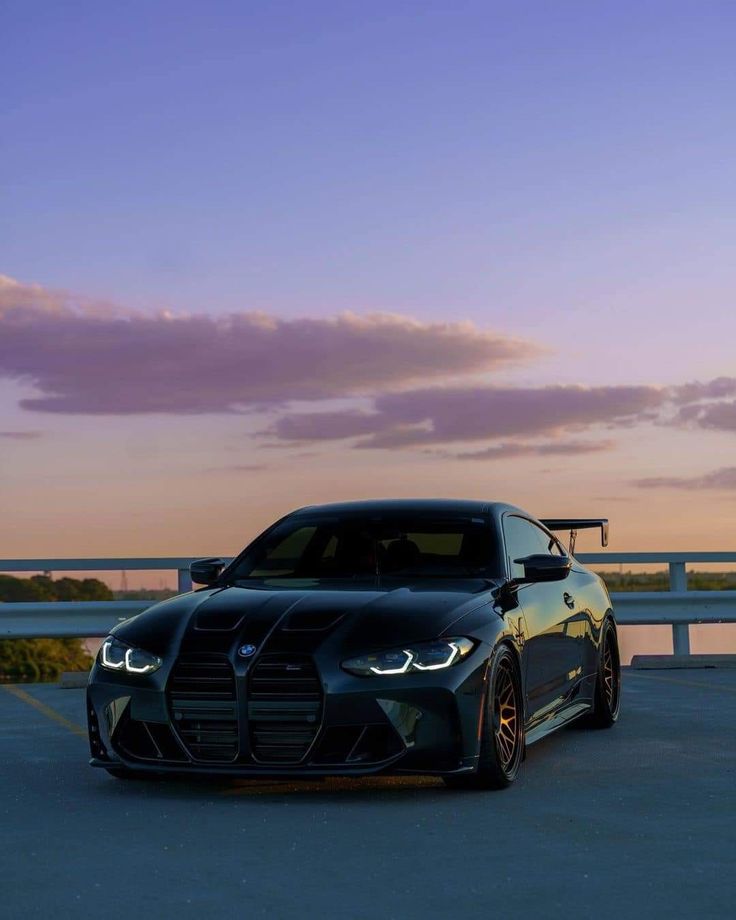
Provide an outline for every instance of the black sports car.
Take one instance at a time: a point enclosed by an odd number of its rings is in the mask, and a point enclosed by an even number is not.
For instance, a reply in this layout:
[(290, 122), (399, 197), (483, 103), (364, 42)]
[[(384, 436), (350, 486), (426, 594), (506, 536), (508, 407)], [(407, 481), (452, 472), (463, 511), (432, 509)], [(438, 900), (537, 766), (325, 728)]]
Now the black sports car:
[[(164, 601), (117, 626), (102, 646), (88, 683), (88, 713), (92, 763), (121, 778), (149, 772), (292, 777), (386, 773), (438, 774), (452, 787), (501, 788), (515, 780), (526, 746), (580, 716), (596, 727), (610, 727), (618, 718), (620, 678), (617, 633), (609, 596), (602, 580), (573, 557), (575, 530), (599, 526), (606, 545), (607, 520), (537, 520), (512, 505), (474, 501), (418, 500), (357, 502), (304, 508), (278, 520), (227, 566), (218, 558), (192, 563), (192, 580), (207, 587)], [(552, 531), (572, 530), (568, 553)]]

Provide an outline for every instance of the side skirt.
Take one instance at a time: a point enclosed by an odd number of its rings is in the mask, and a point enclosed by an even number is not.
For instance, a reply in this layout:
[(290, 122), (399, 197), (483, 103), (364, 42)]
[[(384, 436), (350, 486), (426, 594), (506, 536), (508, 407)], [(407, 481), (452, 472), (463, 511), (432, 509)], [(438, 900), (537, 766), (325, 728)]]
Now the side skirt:
[(526, 742), (527, 746), (535, 743), (583, 714), (591, 711), (593, 707), (590, 702), (575, 702), (558, 711), (553, 715), (526, 729)]

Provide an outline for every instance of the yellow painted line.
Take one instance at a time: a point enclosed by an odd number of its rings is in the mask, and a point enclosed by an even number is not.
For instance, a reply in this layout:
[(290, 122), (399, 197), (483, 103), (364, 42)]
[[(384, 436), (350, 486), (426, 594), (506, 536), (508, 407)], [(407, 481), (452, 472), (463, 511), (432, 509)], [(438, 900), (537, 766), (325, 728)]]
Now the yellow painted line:
[(644, 677), (646, 679), (684, 686), (695, 687), (731, 693), (736, 693), (736, 688), (723, 686), (718, 684), (710, 684), (702, 682), (687, 680), (681, 680), (643, 673), (639, 671), (629, 671), (624, 678), (625, 681), (630, 676)]
[(88, 734), (83, 728), (69, 720), (53, 709), (35, 698), (24, 690), (16, 685), (8, 684), (0, 684), (0, 687), (9, 693), (32, 707), (53, 721), (62, 726), (74, 734), (86, 739)]

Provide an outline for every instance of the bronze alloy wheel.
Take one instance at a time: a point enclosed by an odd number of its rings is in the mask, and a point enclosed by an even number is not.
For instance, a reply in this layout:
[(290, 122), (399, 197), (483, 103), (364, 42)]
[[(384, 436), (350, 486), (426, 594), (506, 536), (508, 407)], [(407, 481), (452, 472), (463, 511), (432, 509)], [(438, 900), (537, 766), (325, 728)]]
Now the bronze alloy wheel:
[(515, 678), (510, 661), (504, 660), (500, 665), (494, 690), (493, 713), (494, 739), (501, 767), (505, 772), (513, 763), (517, 750), (519, 738), (519, 717)]
[(610, 622), (606, 622), (604, 626), (601, 641), (599, 666), (595, 688), (593, 711), (582, 723), (594, 728), (610, 728), (617, 720), (619, 715), (621, 686), (620, 671), (620, 663), (616, 630)]
[(511, 785), (517, 776), (524, 752), (524, 721), (521, 684), (516, 660), (511, 650), (503, 645), (496, 649), (489, 664), (488, 696), (481, 715), (480, 745), (476, 770), (472, 773), (443, 776), (444, 783), (452, 789), (502, 789)]
[(618, 692), (618, 676), (614, 667), (614, 656), (610, 634), (606, 635), (606, 640), (603, 655), (603, 675), (604, 689), (606, 700), (611, 711), (615, 711)]

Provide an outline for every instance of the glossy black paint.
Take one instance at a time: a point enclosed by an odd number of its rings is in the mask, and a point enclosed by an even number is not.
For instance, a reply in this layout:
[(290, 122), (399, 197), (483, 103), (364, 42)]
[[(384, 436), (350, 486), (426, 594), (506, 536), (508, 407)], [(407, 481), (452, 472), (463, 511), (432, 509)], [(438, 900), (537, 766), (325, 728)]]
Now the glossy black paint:
[(190, 576), (192, 581), (196, 584), (209, 586), (216, 583), (222, 572), (225, 567), (224, 561), (219, 558), (208, 558), (195, 561), (190, 566)]
[(524, 575), (514, 580), (515, 584), (560, 581), (568, 576), (572, 567), (572, 561), (569, 557), (547, 556), (540, 554), (534, 554), (514, 561), (523, 566)]
[[(334, 515), (420, 509), (448, 513), (469, 513), (488, 517), (493, 578), (402, 579), (394, 576), (362, 580), (225, 585), (237, 559), (211, 586), (161, 602), (115, 628), (112, 633), (122, 641), (160, 656), (164, 664), (151, 675), (133, 675), (106, 670), (96, 663), (90, 677), (88, 695), (92, 765), (137, 771), (190, 772), (248, 775), (314, 775), (392, 772), (446, 774), (471, 772), (476, 766), (489, 660), (501, 642), (514, 652), (523, 689), (527, 745), (592, 708), (603, 621), (614, 619), (608, 594), (600, 578), (561, 550), (547, 562), (527, 559), (523, 580), (510, 571), (519, 555), (508, 556), (506, 518), (511, 517), (542, 526), (523, 511), (502, 503), (423, 501), (356, 503), (326, 506)], [(254, 668), (273, 659), (288, 661), (307, 659), (315, 665), (321, 692), (318, 722), (309, 728), (316, 733), (305, 756), (294, 763), (264, 762), (255, 755), (253, 725), (248, 725)], [(237, 756), (207, 762), (193, 756), (178, 735), (171, 702), (172, 671), (178, 658), (213, 656), (232, 670), (236, 698)], [(475, 649), (461, 663), (443, 670), (366, 678), (347, 673), (339, 665), (349, 657), (443, 637), (464, 636), (475, 641)], [(362, 760), (347, 753), (335, 762), (323, 762), (333, 738), (353, 738), (381, 738)], [(119, 741), (129, 731), (140, 731), (145, 756), (134, 755)], [(218, 561), (206, 559), (200, 572), (209, 578)], [(237, 654), (243, 645), (254, 645), (257, 653), (245, 659)]]

